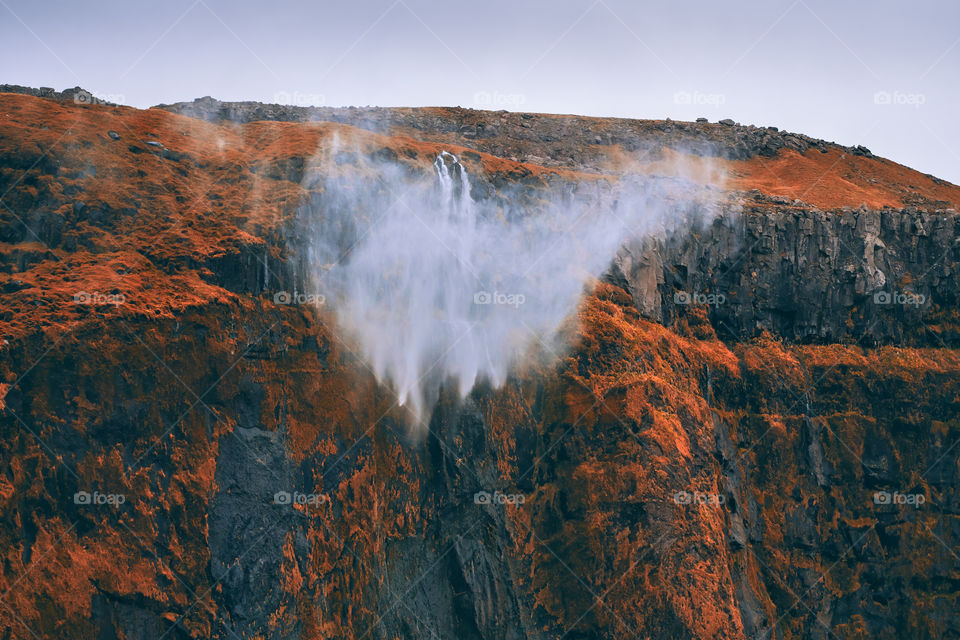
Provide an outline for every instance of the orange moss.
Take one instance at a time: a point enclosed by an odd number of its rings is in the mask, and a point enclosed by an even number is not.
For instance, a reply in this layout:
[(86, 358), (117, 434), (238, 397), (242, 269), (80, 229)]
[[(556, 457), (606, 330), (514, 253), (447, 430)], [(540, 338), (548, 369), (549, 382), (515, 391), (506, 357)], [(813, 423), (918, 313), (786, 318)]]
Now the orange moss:
[(865, 203), (869, 208), (898, 207), (916, 203), (917, 198), (942, 202), (942, 206), (960, 208), (960, 187), (932, 177), (882, 158), (856, 156), (834, 148), (823, 154), (818, 149), (809, 149), (803, 154), (786, 148), (773, 158), (756, 156), (747, 160), (729, 162), (730, 187), (744, 190), (757, 189), (767, 194), (797, 199), (822, 208), (857, 207)]

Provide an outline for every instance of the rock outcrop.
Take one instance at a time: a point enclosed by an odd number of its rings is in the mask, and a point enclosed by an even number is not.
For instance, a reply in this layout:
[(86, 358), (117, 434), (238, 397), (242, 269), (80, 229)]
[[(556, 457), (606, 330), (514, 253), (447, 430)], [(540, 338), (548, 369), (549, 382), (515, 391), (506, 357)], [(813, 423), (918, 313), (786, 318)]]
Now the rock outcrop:
[(758, 193), (745, 199), (742, 211), (718, 219), (696, 233), (639, 241), (622, 249), (615, 263), (614, 277), (621, 277), (643, 316), (672, 325), (693, 305), (705, 305), (714, 329), (726, 339), (739, 340), (756, 337), (766, 332), (800, 343), (854, 343), (872, 346), (883, 344), (955, 348), (959, 343), (952, 319), (960, 291), (958, 217), (954, 209), (919, 210), (915, 208), (871, 210), (864, 207), (825, 211), (797, 204), (778, 203)]
[[(846, 147), (801, 134), (782, 132), (773, 127), (719, 123), (635, 120), (612, 118), (602, 119), (602, 127), (595, 118), (459, 108), (407, 109), (400, 108), (295, 106), (254, 102), (223, 102), (208, 96), (193, 101), (157, 106), (162, 109), (212, 122), (288, 121), (293, 122), (327, 121), (347, 124), (378, 132), (407, 132), (434, 137), (446, 135), (464, 145), (504, 157), (517, 157), (549, 166), (560, 166), (585, 170), (597, 156), (591, 147), (620, 147), (627, 151), (654, 153), (664, 147), (681, 149), (701, 155), (713, 155), (730, 159), (746, 159), (756, 156), (773, 156), (786, 148), (802, 153), (812, 148), (824, 153), (831, 149), (840, 149), (850, 154), (871, 157), (870, 151), (862, 146)], [(526, 150), (524, 143), (535, 143), (535, 151)]]

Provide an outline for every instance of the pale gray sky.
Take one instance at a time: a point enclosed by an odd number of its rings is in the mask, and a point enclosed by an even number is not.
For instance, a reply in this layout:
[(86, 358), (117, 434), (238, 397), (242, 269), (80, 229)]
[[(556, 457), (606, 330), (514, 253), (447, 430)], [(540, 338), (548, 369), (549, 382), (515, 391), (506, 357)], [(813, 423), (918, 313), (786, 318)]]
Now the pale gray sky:
[(876, 153), (960, 184), (960, 3), (950, 0), (851, 2), (808, 0), (645, 2), (618, 0), (487, 1), (385, 0), (333, 2), (210, 0), (166, 0), (162, 2), (0, 0), (0, 82), (61, 88), (78, 84), (104, 97), (139, 107), (209, 95), (222, 99), (309, 104), (404, 106), (438, 105), (643, 118), (732, 118), (745, 124), (772, 125), (847, 144), (864, 144)]

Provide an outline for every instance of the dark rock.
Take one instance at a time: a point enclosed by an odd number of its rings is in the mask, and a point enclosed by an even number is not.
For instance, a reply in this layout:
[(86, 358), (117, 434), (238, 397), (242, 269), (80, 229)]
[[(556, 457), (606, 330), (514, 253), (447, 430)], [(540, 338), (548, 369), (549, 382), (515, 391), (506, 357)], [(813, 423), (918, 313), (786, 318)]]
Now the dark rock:
[[(723, 293), (723, 302), (707, 308), (712, 325), (729, 337), (749, 338), (769, 329), (792, 340), (829, 342), (853, 339), (867, 344), (894, 343), (939, 347), (943, 343), (923, 328), (924, 313), (932, 305), (950, 306), (957, 303), (956, 291), (960, 291), (960, 271), (936, 269), (936, 259), (951, 253), (960, 224), (957, 213), (943, 211), (936, 216), (944, 231), (932, 235), (918, 212), (896, 225), (892, 214), (871, 210), (828, 212), (799, 209), (792, 199), (751, 194), (751, 200), (768, 204), (758, 213), (746, 212), (723, 223), (720, 218), (700, 235), (646, 239), (642, 245), (628, 244), (617, 255), (612, 266), (623, 279), (643, 316), (670, 324), (684, 316), (688, 308), (674, 303), (675, 292)], [(883, 283), (911, 278), (911, 292), (925, 297), (924, 305), (887, 304), (873, 295), (889, 291)], [(819, 471), (825, 481), (830, 473), (824, 468)]]
[(3, 283), (2, 288), (3, 293), (14, 293), (29, 287), (29, 285), (18, 279), (11, 279)]

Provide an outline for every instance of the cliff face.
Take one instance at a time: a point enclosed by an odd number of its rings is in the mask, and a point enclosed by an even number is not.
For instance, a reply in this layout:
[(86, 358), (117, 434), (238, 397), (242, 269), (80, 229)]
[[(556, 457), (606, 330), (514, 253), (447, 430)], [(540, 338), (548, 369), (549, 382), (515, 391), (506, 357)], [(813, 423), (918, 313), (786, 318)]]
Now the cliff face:
[(959, 252), (956, 210), (949, 209), (887, 208), (876, 210), (846, 207), (833, 211), (776, 202), (758, 192), (747, 199), (742, 216), (729, 220), (719, 220), (698, 234), (679, 235), (633, 243), (620, 251), (614, 273), (633, 296), (638, 309), (652, 319), (672, 325), (692, 303), (709, 305), (711, 322), (724, 339), (741, 340), (767, 331), (795, 342), (853, 342), (871, 346), (882, 344), (940, 347), (957, 345), (955, 321), (960, 285), (955, 265)]
[[(156, 109), (144, 111), (0, 93), (0, 574), (4, 638), (948, 638), (960, 635), (960, 354), (958, 354), (958, 188), (870, 155), (795, 135), (736, 126), (565, 119), (454, 110), (331, 111), (323, 122), (214, 122), (229, 105), (204, 101), (207, 121)], [(729, 176), (730, 203), (714, 221), (626, 245), (569, 323), (568, 350), (521, 366), (501, 388), (480, 385), (463, 401), (444, 388), (424, 436), (410, 432), (390, 390), (380, 386), (329, 312), (277, 294), (303, 288), (302, 247), (296, 241), (317, 191), (306, 178), (320, 141), (349, 136), (363, 153), (426, 166), (444, 149), (458, 153), (488, 189), (511, 187), (519, 196), (644, 168), (667, 171), (678, 153), (710, 157)]]

